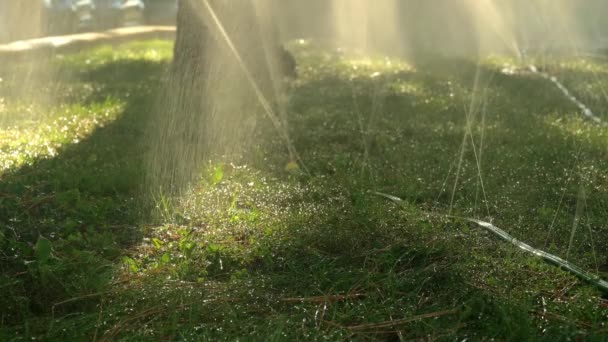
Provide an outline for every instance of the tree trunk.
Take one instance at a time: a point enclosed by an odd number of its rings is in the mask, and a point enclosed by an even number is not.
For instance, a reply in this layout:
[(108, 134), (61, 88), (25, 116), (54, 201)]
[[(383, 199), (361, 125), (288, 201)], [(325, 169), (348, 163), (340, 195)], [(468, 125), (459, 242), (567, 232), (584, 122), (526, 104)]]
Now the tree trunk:
[(178, 27), (174, 53), (174, 70), (180, 77), (196, 71), (202, 78), (206, 79), (208, 70), (218, 67), (218, 61), (213, 58), (219, 56), (223, 64), (239, 64), (240, 71), (253, 76), (268, 97), (273, 97), (268, 83), (278, 80), (268, 80), (268, 78), (277, 78), (294, 72), (295, 68), (293, 61), (280, 44), (278, 28), (274, 23), (273, 0), (182, 0), (178, 12)]
[(179, 5), (177, 23), (178, 21), (176, 41), (174, 47), (174, 70), (180, 74), (185, 74), (198, 64), (202, 65), (203, 62), (205, 42), (210, 41), (209, 31), (203, 21), (202, 14), (197, 12), (194, 3), (201, 1), (195, 0), (182, 0)]
[[(280, 62), (282, 51), (278, 31), (272, 20), (271, 0), (181, 0), (178, 12), (178, 25), (172, 70), (161, 108), (155, 121), (157, 127), (152, 154), (153, 162), (151, 166), (156, 182), (161, 182), (161, 188), (181, 192), (186, 184), (199, 175), (202, 164), (214, 155), (237, 153), (251, 142), (256, 123), (263, 112), (281, 131), (285, 123), (280, 104), (283, 75), (286, 71)], [(289, 58), (290, 67), (295, 68), (293, 60)]]

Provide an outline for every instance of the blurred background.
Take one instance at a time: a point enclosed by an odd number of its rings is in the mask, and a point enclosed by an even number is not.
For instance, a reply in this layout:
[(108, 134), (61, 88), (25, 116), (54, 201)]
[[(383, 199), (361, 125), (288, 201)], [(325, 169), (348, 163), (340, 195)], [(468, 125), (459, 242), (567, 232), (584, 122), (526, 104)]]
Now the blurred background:
[[(275, 13), (272, 18), (279, 25), (282, 42), (303, 38), (311, 38), (318, 42), (335, 42), (342, 47), (347, 46), (369, 52), (403, 56), (428, 51), (444, 53), (448, 55), (468, 55), (478, 53), (516, 53), (563, 49), (594, 50), (608, 47), (608, 27), (604, 19), (608, 12), (608, 0), (573, 1), (569, 0), (515, 0), (503, 1), (469, 0), (383, 0), (377, 3), (363, 0), (267, 0), (262, 2), (271, 3)], [(138, 25), (175, 25), (179, 0), (0, 0), (0, 43), (46, 36), (52, 36)]]
[(46, 36), (60, 35), (130, 26), (145, 25), (175, 25), (178, 0), (17, 0), (0, 0), (0, 43)]

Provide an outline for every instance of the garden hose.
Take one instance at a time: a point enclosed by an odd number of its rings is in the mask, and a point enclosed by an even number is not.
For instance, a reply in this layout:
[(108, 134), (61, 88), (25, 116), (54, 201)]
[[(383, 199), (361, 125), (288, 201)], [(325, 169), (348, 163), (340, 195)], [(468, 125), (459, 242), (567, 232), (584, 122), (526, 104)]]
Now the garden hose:
[[(575, 275), (585, 281), (596, 286), (604, 292), (608, 293), (608, 281), (601, 279), (599, 276), (591, 274), (579, 267), (566, 260), (554, 255), (533, 247), (517, 239), (501, 229), (488, 222), (482, 221), (477, 219), (461, 217), (449, 215), (433, 214), (435, 215), (452, 219), (461, 219), (473, 223), (482, 228), (483, 228), (497, 236), (503, 240), (508, 242), (529, 253), (541, 258), (545, 261), (561, 268)], [(400, 198), (392, 195), (379, 192), (373, 192), (375, 195), (383, 197), (401, 205), (405, 202)]]

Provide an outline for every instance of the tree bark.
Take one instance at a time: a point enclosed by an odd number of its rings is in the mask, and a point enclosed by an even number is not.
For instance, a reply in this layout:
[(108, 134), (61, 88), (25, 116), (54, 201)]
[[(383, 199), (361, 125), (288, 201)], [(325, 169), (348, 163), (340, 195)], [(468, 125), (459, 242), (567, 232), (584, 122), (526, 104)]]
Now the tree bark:
[(197, 64), (202, 64), (204, 55), (204, 50), (205, 42), (210, 40), (208, 29), (203, 21), (202, 14), (197, 13), (194, 2), (201, 2), (198, 0), (182, 0), (179, 5), (178, 12), (176, 41), (174, 47), (174, 70), (183, 73), (187, 72), (191, 67)]
[[(292, 58), (281, 46), (277, 24), (274, 23), (273, 0), (182, 0), (178, 12), (178, 24), (177, 35), (174, 51), (174, 71), (179, 75), (187, 75), (197, 70), (204, 79), (208, 76), (204, 70), (216, 67), (216, 61), (211, 57), (221, 55), (222, 62), (228, 63), (227, 59), (231, 59), (236, 63), (242, 63), (239, 67), (245, 72), (249, 72), (260, 83), (262, 88), (269, 86), (269, 77), (280, 77), (295, 73), (295, 64)], [(230, 48), (229, 44), (233, 44), (234, 50)], [(271, 93), (264, 94), (272, 98)]]
[[(178, 25), (174, 53), (174, 60), (161, 108), (154, 123), (157, 127), (152, 156), (154, 160), (152, 167), (157, 182), (161, 181), (161, 187), (179, 192), (200, 173), (201, 166), (214, 155), (220, 155), (236, 153), (251, 141), (259, 113), (265, 113), (276, 126), (282, 126), (283, 118), (280, 102), (283, 75), (287, 72), (280, 62), (282, 52), (278, 31), (272, 20), (271, 0), (181, 0), (178, 12)], [(295, 64), (291, 58), (288, 63), (294, 69)]]

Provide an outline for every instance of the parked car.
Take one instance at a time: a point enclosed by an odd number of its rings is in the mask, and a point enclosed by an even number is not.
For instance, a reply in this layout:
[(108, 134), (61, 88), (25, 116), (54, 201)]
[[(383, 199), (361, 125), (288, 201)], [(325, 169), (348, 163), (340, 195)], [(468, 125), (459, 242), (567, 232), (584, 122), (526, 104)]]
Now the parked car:
[[(160, 24), (172, 25), (176, 23), (178, 0), (0, 0), (0, 42), (5, 42), (46, 36), (71, 34), (80, 32), (109, 29), (117, 27), (143, 25), (147, 23), (155, 25)], [(26, 24), (24, 18), (28, 19)]]
[(94, 14), (96, 26), (97, 29), (108, 29), (118, 27), (144, 25), (144, 13), (145, 5), (143, 0), (94, 0)]
[(156, 25), (175, 25), (177, 18), (178, 0), (144, 0), (145, 6), (145, 19), (147, 24)]
[(45, 34), (50, 35), (58, 35), (91, 30), (94, 26), (93, 14), (94, 4), (92, 0), (42, 0), (44, 10), (42, 18)]

